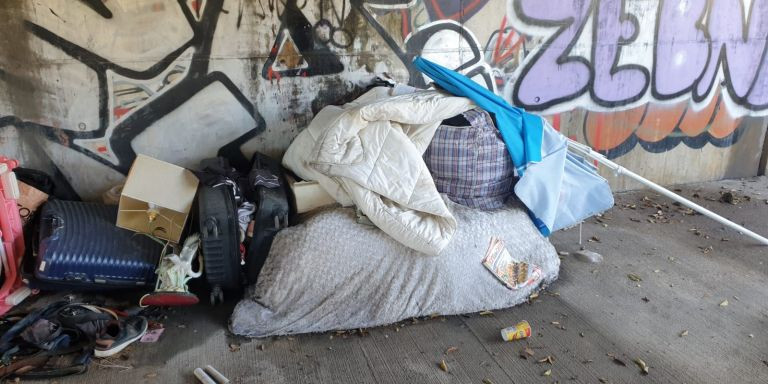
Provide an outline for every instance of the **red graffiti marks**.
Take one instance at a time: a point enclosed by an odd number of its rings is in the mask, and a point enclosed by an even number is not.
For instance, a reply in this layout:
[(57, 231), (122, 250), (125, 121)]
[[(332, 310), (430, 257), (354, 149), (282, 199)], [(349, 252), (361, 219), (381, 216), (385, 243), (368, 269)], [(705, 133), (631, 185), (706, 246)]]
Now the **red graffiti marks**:
[(584, 131), (587, 142), (594, 148), (607, 153), (612, 157), (618, 156), (631, 150), (638, 142), (647, 150), (654, 152), (661, 152), (671, 149), (681, 141), (685, 141), (688, 146), (698, 148), (709, 142), (718, 145), (719, 141), (730, 142), (741, 122), (741, 118), (734, 118), (725, 107), (721, 94), (717, 94), (705, 108), (694, 109), (688, 101), (668, 105), (656, 103), (648, 104), (620, 112), (588, 112), (584, 124)]
[(484, 6), (489, 0), (472, 0), (468, 1), (456, 0), (451, 1), (439, 0), (430, 0), (425, 1), (429, 15), (431, 20), (448, 19), (459, 21), (466, 20), (470, 18)]
[(507, 62), (512, 59), (515, 54), (519, 51), (520, 47), (524, 40), (513, 28), (507, 28), (507, 17), (504, 16), (495, 41), (494, 47), (491, 58), (491, 65), (498, 67), (502, 66)]
[(585, 136), (588, 143), (594, 148), (601, 151), (612, 149), (617, 147), (629, 139), (642, 121), (645, 109), (645, 106), (618, 112), (588, 112), (585, 122)]
[(644, 111), (645, 115), (642, 121), (638, 126), (634, 133), (641, 140), (654, 143), (663, 140), (673, 132), (676, 125), (675, 123), (680, 121), (681, 116), (685, 113), (685, 107), (687, 103), (682, 102), (674, 105), (666, 105), (652, 104), (644, 106)]

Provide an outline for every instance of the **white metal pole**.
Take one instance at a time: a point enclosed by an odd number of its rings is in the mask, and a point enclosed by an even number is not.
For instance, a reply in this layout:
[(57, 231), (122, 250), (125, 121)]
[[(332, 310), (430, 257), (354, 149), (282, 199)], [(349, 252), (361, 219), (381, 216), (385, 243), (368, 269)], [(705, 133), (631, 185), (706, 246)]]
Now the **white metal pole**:
[(577, 153), (581, 154), (594, 160), (614, 171), (618, 175), (625, 175), (659, 193), (732, 229), (751, 237), (764, 245), (768, 245), (768, 239), (711, 211), (635, 173), (627, 169), (608, 159), (603, 155), (584, 144), (568, 139), (568, 145), (570, 149)]

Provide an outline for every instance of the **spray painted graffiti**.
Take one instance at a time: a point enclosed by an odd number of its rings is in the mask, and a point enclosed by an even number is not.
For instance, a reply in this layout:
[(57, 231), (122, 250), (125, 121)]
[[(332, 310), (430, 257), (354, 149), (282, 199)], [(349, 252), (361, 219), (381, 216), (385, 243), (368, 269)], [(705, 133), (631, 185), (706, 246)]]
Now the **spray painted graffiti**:
[[(768, 105), (768, 92), (763, 85), (768, 74), (768, 63), (764, 63), (768, 33), (768, 1), (753, 1), (745, 18), (743, 1), (672, 0), (658, 3), (646, 2), (647, 14), (656, 14), (655, 44), (648, 47), (633, 47), (641, 28), (637, 17), (627, 12), (625, 0), (570, 1), (550, 0), (543, 1), (521, 0), (513, 2), (514, 13), (524, 24), (539, 26), (560, 26), (540, 49), (534, 50), (524, 64), (513, 92), (513, 101), (531, 110), (545, 110), (576, 98), (588, 92), (592, 102), (598, 106), (611, 108), (630, 104), (644, 97), (651, 84), (653, 99), (668, 100), (685, 95), (698, 103), (710, 98), (719, 69), (723, 69), (723, 85), (732, 103), (752, 111), (765, 109)], [(572, 51), (587, 28), (591, 28), (593, 42), (588, 57), (572, 55)], [(650, 49), (653, 59), (650, 66), (634, 63), (619, 64), (620, 58), (638, 56), (637, 52), (647, 53)], [(624, 49), (637, 51), (624, 55)]]
[[(657, 2), (637, 2), (614, 0), (568, 1), (550, 0), (540, 1), (522, 0), (510, 2), (510, 11), (520, 29), (547, 39), (531, 52), (521, 65), (514, 83), (505, 91), (512, 101), (530, 110), (548, 113), (557, 113), (579, 107), (592, 110), (584, 121), (585, 137), (590, 144), (614, 157), (624, 154), (638, 143), (650, 152), (663, 152), (683, 143), (695, 149), (709, 143), (718, 146), (730, 146), (739, 138), (739, 116), (764, 114), (768, 105), (766, 49), (765, 39), (768, 34), (768, 1), (736, 1), (676, 0)], [(591, 36), (589, 47), (584, 49), (584, 38)], [(616, 107), (625, 111), (615, 112)]]
[[(332, 23), (323, 18), (313, 26), (307, 19), (297, 5), (297, 0), (288, 0), (280, 15), (281, 24), (269, 57), (262, 70), (262, 76), (269, 80), (295, 76), (310, 76), (334, 74), (343, 71), (343, 65), (335, 54), (328, 47), (329, 42), (341, 47), (345, 47), (333, 37), (344, 29), (336, 29)], [(347, 39), (350, 45), (352, 39)]]
[[(382, 71), (419, 88), (430, 82), (410, 64), (417, 54), (461, 72), (515, 104), (548, 117), (556, 127), (614, 158), (640, 147), (648, 153), (666, 152), (682, 144), (691, 148), (728, 147), (736, 143), (756, 116), (768, 115), (768, 0), (317, 0), (177, 0), (173, 2), (154, 0), (55, 0), (25, 5), (3, 3), (0, 7), (15, 7), (22, 29), (10, 39), (25, 41), (30, 55), (19, 62), (34, 63), (29, 70), (0, 57), (0, 146), (26, 148), (27, 157), (46, 156), (50, 171), (68, 180), (84, 196), (95, 196), (125, 175), (137, 152), (193, 167), (201, 158), (224, 154), (243, 164), (251, 151), (265, 146), (283, 150), (293, 136), (306, 126), (319, 108), (357, 95)], [(18, 47), (0, 37), (0, 48), (16, 53)], [(81, 166), (110, 177), (83, 177)], [(12, 95), (27, 92), (24, 98)]]
[[(490, 76), (491, 68), (485, 61), (481, 46), (473, 33), (458, 22), (472, 15), (484, 5), (486, 1), (473, 1), (462, 6), (462, 2), (457, 0), (437, 2), (432, 0), (424, 1), (373, 1), (353, 0), (353, 3), (371, 25), (384, 39), (392, 51), (409, 70), (409, 83), (414, 86), (423, 87), (427, 84), (424, 76), (410, 64), (414, 56), (420, 55), (440, 64), (460, 72), (492, 90), (496, 90), (495, 84)], [(401, 27), (399, 31), (388, 31), (381, 22), (381, 19), (391, 17), (393, 13), (399, 16)], [(435, 16), (441, 17), (432, 21)], [(453, 47), (446, 51), (445, 47)], [(467, 13), (461, 12), (463, 8)]]
[[(179, 1), (178, 5), (194, 33), (191, 39), (145, 70), (135, 70), (124, 67), (65, 39), (53, 32), (32, 22), (25, 22), (26, 29), (36, 37), (61, 50), (94, 71), (98, 79), (99, 123), (96, 130), (84, 130), (80, 127), (58, 128), (7, 116), (0, 118), (0, 127), (10, 125), (39, 132), (48, 140), (81, 153), (125, 175), (138, 151), (185, 166), (194, 166), (202, 158), (224, 153), (241, 164), (248, 162), (240, 149), (241, 145), (264, 130), (265, 124), (255, 107), (224, 73), (208, 71), (211, 42), (222, 7), (223, 0), (208, 0), (203, 3)], [(227, 117), (215, 126), (219, 129), (213, 136), (205, 132), (181, 132), (171, 141), (164, 135), (152, 135), (155, 130), (169, 131), (169, 125), (184, 128), (184, 120), (201, 123), (195, 115), (199, 111), (212, 109)], [(183, 113), (172, 122), (167, 122), (167, 115), (183, 106), (187, 106), (187, 113)], [(90, 6), (104, 17), (111, 18), (111, 12), (103, 4)]]

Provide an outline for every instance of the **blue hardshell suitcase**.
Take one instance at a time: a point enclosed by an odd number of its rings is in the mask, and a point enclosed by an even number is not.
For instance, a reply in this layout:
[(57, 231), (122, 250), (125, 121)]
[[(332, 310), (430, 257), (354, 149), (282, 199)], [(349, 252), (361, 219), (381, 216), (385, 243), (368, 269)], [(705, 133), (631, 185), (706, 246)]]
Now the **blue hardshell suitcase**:
[(39, 232), (39, 241), (34, 266), (34, 276), (37, 281), (30, 284), (41, 289), (66, 288), (77, 290), (121, 288), (152, 286), (155, 282), (156, 276), (155, 272), (162, 249), (162, 245), (146, 236), (115, 226), (118, 207), (94, 203), (57, 200), (50, 200), (41, 209)]

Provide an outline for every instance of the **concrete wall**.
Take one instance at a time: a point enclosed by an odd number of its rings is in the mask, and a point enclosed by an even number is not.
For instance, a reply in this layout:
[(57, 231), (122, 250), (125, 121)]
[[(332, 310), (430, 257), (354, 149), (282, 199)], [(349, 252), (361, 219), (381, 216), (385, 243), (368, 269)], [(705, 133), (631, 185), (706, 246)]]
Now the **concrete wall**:
[[(410, 58), (416, 53), (464, 72), (513, 103), (546, 116), (566, 135), (586, 142), (625, 165), (659, 182), (672, 183), (755, 175), (760, 159), (768, 110), (768, 60), (765, 55), (768, 30), (768, 0), (508, 0), (36, 0), (7, 0), (0, 2), (0, 152), (34, 167), (64, 176), (83, 197), (92, 198), (124, 177), (136, 153), (144, 153), (186, 166), (194, 166), (199, 159), (223, 152), (249, 154), (256, 149), (278, 155), (321, 107), (337, 101), (365, 86), (377, 74), (386, 72), (401, 81), (424, 86), (424, 78), (411, 67)], [(631, 184), (614, 182), (617, 188), (632, 188)]]

